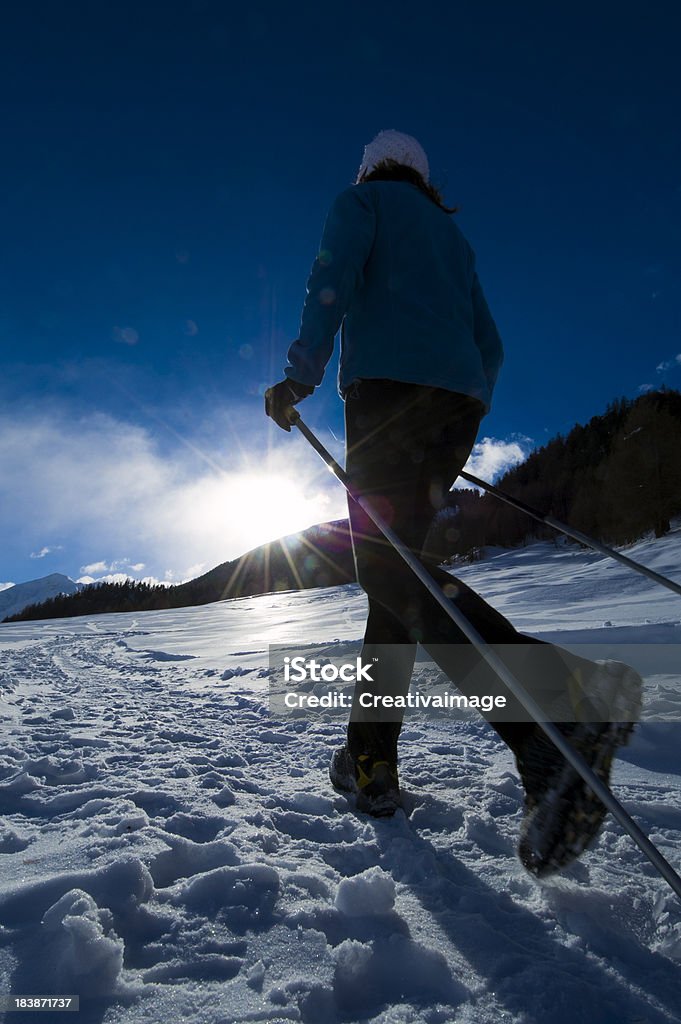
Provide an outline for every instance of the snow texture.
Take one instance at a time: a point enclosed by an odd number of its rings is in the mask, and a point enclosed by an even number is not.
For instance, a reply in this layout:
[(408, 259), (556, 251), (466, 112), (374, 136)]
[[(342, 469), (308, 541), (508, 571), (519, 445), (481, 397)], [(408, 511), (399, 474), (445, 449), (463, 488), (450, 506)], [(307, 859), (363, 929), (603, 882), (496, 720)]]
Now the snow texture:
[[(542, 884), (525, 874), (514, 854), (523, 798), (510, 753), (480, 717), (408, 714), (400, 744), (406, 812), (381, 821), (362, 815), (328, 784), (327, 764), (344, 731), (343, 717), (271, 717), (268, 708), (267, 644), (318, 642), (357, 651), (367, 604), (357, 586), (329, 590), (277, 594), (179, 610), (2, 625), (0, 641), (0, 994), (79, 994), (79, 1024), (240, 1024), (245, 1021), (401, 1024), (667, 1024), (681, 1020), (681, 903), (610, 816), (595, 847), (566, 873)], [(566, 643), (680, 644), (681, 600), (600, 557), (566, 545), (541, 544), (491, 556), (459, 573), (522, 629)], [(680, 715), (679, 669), (646, 677), (646, 716), (614, 770), (614, 790), (671, 863), (681, 870)], [(637, 545), (629, 554), (678, 579), (681, 533)], [(63, 1014), (25, 1012), (17, 1021), (64, 1021)], [(425, 661), (417, 662), (417, 680), (436, 670)]]

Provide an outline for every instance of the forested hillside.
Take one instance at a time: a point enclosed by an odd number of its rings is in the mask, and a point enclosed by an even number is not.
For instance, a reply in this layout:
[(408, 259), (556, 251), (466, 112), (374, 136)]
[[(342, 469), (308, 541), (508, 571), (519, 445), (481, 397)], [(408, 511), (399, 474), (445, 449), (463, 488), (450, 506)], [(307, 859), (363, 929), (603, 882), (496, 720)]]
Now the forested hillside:
[[(531, 506), (609, 544), (628, 544), (652, 529), (658, 537), (669, 531), (671, 517), (681, 512), (681, 392), (662, 389), (645, 394), (634, 400), (620, 399), (610, 404), (603, 415), (593, 417), (587, 424), (575, 426), (566, 437), (559, 435), (497, 481), (497, 487)], [(553, 536), (552, 530), (491, 496), (476, 490), (456, 490), (451, 493), (447, 508), (441, 511), (430, 541), (443, 559), (455, 554), (464, 555), (486, 546), (512, 547), (533, 539)]]

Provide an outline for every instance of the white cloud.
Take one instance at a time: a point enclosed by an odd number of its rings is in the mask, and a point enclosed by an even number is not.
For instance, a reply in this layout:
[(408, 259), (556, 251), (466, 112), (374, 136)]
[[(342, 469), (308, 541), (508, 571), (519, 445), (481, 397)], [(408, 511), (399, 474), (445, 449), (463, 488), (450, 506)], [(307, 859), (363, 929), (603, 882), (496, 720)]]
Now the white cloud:
[(657, 365), (656, 369), (658, 373), (663, 373), (677, 366), (681, 365), (681, 353), (679, 353), (672, 358), (662, 362)]
[(638, 386), (637, 390), (642, 393), (645, 393), (654, 390), (654, 385), (650, 384), (643, 384)]
[[(470, 457), (464, 468), (467, 472), (479, 477), (488, 482), (492, 482), (512, 467), (524, 461), (533, 447), (532, 439), (525, 437), (520, 437), (510, 440), (501, 440), (489, 437), (485, 437), (475, 444)], [(466, 485), (466, 481), (461, 481), (461, 485)]]
[(137, 563), (132, 563), (129, 558), (115, 559), (110, 562), (103, 560), (96, 561), (80, 567), (80, 572), (87, 575), (104, 572), (117, 572), (123, 570), (128, 570), (138, 573), (145, 569), (145, 563), (141, 562)]
[(80, 571), (82, 574), (89, 575), (93, 573), (106, 572), (109, 568), (106, 562), (102, 561), (97, 561), (84, 566), (81, 566)]
[[(149, 578), (181, 580), (235, 557), (263, 542), (323, 520), (347, 515), (344, 491), (300, 437), (284, 435), (264, 422), (259, 406), (257, 423), (253, 424), (253, 411), (231, 410), (224, 420), (239, 425), (230, 435), (225, 429), (222, 450), (208, 450), (195, 440), (163, 452), (151, 431), (98, 413), (79, 420), (54, 412), (21, 416), (0, 415), (0, 530), (9, 550), (33, 551), (63, 545), (75, 563), (62, 571), (94, 578), (121, 572), (126, 577), (146, 570)], [(223, 424), (216, 410), (214, 421)], [(267, 449), (267, 436), (275, 442)]]
[(43, 546), (40, 550), (36, 552), (32, 552), (29, 557), (32, 559), (41, 559), (45, 557), (49, 554), (55, 551), (62, 550), (62, 545), (57, 545), (55, 546)]

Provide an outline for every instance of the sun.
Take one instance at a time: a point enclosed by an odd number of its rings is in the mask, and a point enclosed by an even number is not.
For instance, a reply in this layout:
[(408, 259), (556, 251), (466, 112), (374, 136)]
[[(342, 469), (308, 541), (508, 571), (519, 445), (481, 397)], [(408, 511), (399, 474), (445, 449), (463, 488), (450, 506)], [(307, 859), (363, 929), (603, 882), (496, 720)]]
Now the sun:
[(235, 519), (239, 523), (244, 536), (250, 537), (250, 547), (300, 530), (324, 517), (328, 508), (328, 498), (320, 492), (307, 495), (295, 481), (281, 474), (267, 474), (249, 471), (230, 477), (230, 501)]
[(264, 543), (301, 530), (315, 523), (334, 517), (331, 498), (321, 484), (305, 486), (303, 482), (280, 472), (259, 471), (250, 469), (210, 475), (195, 483), (183, 496), (183, 508), (176, 508), (176, 513), (201, 549), (201, 559), (215, 564), (238, 556)]

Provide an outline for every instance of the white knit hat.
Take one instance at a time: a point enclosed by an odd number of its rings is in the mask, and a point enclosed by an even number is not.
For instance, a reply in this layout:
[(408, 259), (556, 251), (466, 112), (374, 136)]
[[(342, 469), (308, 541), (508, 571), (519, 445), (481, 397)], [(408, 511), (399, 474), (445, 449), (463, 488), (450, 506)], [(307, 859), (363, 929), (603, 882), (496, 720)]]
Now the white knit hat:
[(395, 130), (382, 130), (365, 148), (363, 158), (357, 176), (357, 183), (365, 173), (369, 173), (382, 161), (390, 159), (413, 168), (427, 181), (429, 180), (429, 166), (427, 157), (425, 152), (417, 140), (411, 136)]

